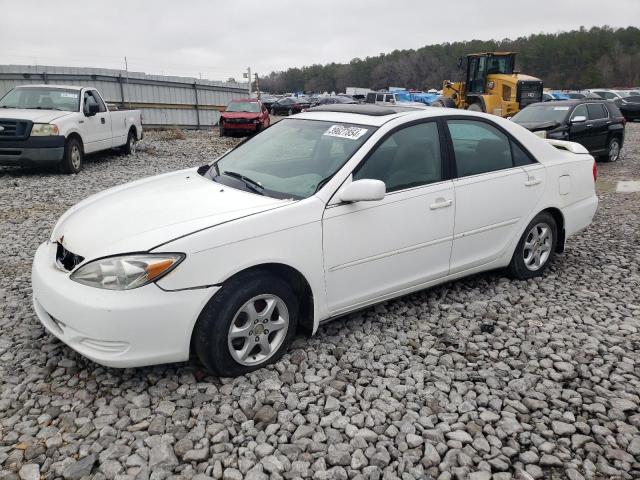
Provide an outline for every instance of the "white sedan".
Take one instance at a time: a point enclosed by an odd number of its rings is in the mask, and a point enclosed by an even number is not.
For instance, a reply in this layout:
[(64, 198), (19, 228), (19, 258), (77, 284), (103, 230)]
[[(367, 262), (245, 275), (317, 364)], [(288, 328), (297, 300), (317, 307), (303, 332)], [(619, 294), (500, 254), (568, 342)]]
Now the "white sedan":
[(499, 117), (448, 109), (410, 109), (362, 105), (329, 105), (283, 120), (208, 165), (140, 180), (91, 196), (65, 213), (35, 255), (32, 278), (34, 308), (41, 322), (54, 335), (85, 356), (106, 366), (129, 367), (187, 360), (193, 350), (210, 371), (221, 376), (238, 376), (277, 360), (298, 332), (314, 333), (322, 323), (363, 307), (471, 274), (506, 267), (516, 280), (543, 275), (555, 253), (562, 251), (568, 238), (590, 224), (597, 207), (595, 161), (582, 146), (568, 142), (543, 140), (518, 125)]

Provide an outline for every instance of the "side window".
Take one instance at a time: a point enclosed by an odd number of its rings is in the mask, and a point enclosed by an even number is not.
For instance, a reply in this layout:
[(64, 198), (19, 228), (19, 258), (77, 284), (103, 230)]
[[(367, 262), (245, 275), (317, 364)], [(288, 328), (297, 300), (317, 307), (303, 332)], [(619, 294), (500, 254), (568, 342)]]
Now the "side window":
[(90, 91), (86, 91), (84, 94), (84, 111), (87, 112), (89, 111), (89, 105), (98, 105), (98, 103), (95, 98)]
[(524, 166), (533, 164), (537, 162), (530, 157), (525, 151), (512, 141), (511, 142), (511, 150), (513, 158), (513, 163), (516, 167), (520, 166)]
[(606, 118), (608, 116), (607, 112), (602, 104), (598, 104), (592, 103), (594, 104), (587, 104), (588, 116), (590, 120), (594, 120)]
[(382, 94), (377, 94), (376, 97), (376, 101), (378, 101), (383, 102), (384, 100), (384, 95)]
[(449, 120), (447, 122), (453, 145), (458, 177), (470, 176), (513, 167), (514, 163), (512, 158), (510, 142), (507, 136), (494, 127), (487, 123), (470, 120)]
[(436, 122), (428, 122), (406, 127), (392, 134), (381, 144), (373, 152), (354, 174), (353, 179), (378, 179), (385, 183), (387, 192), (391, 192), (441, 181), (443, 178), (438, 129)]
[(588, 118), (587, 110), (586, 105), (582, 104), (576, 107), (571, 116), (572, 121), (575, 117), (582, 116)]

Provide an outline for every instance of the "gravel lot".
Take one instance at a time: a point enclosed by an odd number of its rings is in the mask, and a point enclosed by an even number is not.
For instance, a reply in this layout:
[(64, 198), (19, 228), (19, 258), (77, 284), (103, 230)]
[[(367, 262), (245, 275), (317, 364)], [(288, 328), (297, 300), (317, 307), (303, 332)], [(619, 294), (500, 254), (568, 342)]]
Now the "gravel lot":
[(600, 207), (594, 224), (572, 240), (544, 278), (523, 282), (512, 281), (495, 271), (391, 301), (322, 327), (314, 339), (299, 338), (290, 353), (274, 366), (234, 380), (208, 377), (196, 362), (127, 370), (106, 369), (86, 360), (46, 333), (31, 308), (30, 262), (37, 245), (47, 237), (59, 215), (83, 197), (128, 180), (203, 163), (239, 141), (208, 132), (187, 132), (184, 139), (163, 140), (167, 133), (148, 133), (135, 156), (102, 155), (90, 159), (81, 175), (67, 176), (37, 170), (0, 168), (0, 480), (79, 479), (112, 480), (154, 479), (347, 479), (581, 479), (640, 478), (640, 193), (615, 193), (616, 180), (640, 180), (640, 124), (629, 124), (621, 162), (599, 165)]

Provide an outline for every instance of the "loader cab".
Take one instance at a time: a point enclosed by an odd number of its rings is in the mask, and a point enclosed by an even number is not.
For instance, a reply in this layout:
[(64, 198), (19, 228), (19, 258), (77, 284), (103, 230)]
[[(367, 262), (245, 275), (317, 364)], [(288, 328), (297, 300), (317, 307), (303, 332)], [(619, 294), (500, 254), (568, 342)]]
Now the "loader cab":
[(515, 53), (506, 53), (502, 54), (492, 53), (484, 53), (480, 54), (472, 54), (467, 56), (466, 91), (467, 95), (480, 95), (485, 93), (486, 84), (488, 75), (495, 74), (505, 74), (510, 75), (514, 73), (515, 61)]

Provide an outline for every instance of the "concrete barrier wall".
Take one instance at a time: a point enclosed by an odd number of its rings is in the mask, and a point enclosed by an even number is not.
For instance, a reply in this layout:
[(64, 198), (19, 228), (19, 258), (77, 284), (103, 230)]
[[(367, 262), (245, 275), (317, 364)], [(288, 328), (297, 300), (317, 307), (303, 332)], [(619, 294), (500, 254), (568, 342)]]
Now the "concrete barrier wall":
[(191, 128), (209, 128), (218, 123), (220, 112), (231, 100), (248, 96), (248, 85), (243, 83), (222, 82), (185, 77), (150, 75), (139, 72), (127, 72), (123, 70), (48, 66), (0, 65), (0, 97), (15, 86), (27, 84), (52, 84), (90, 86), (98, 89), (109, 106), (140, 109), (143, 114), (145, 127), (177, 126)]

